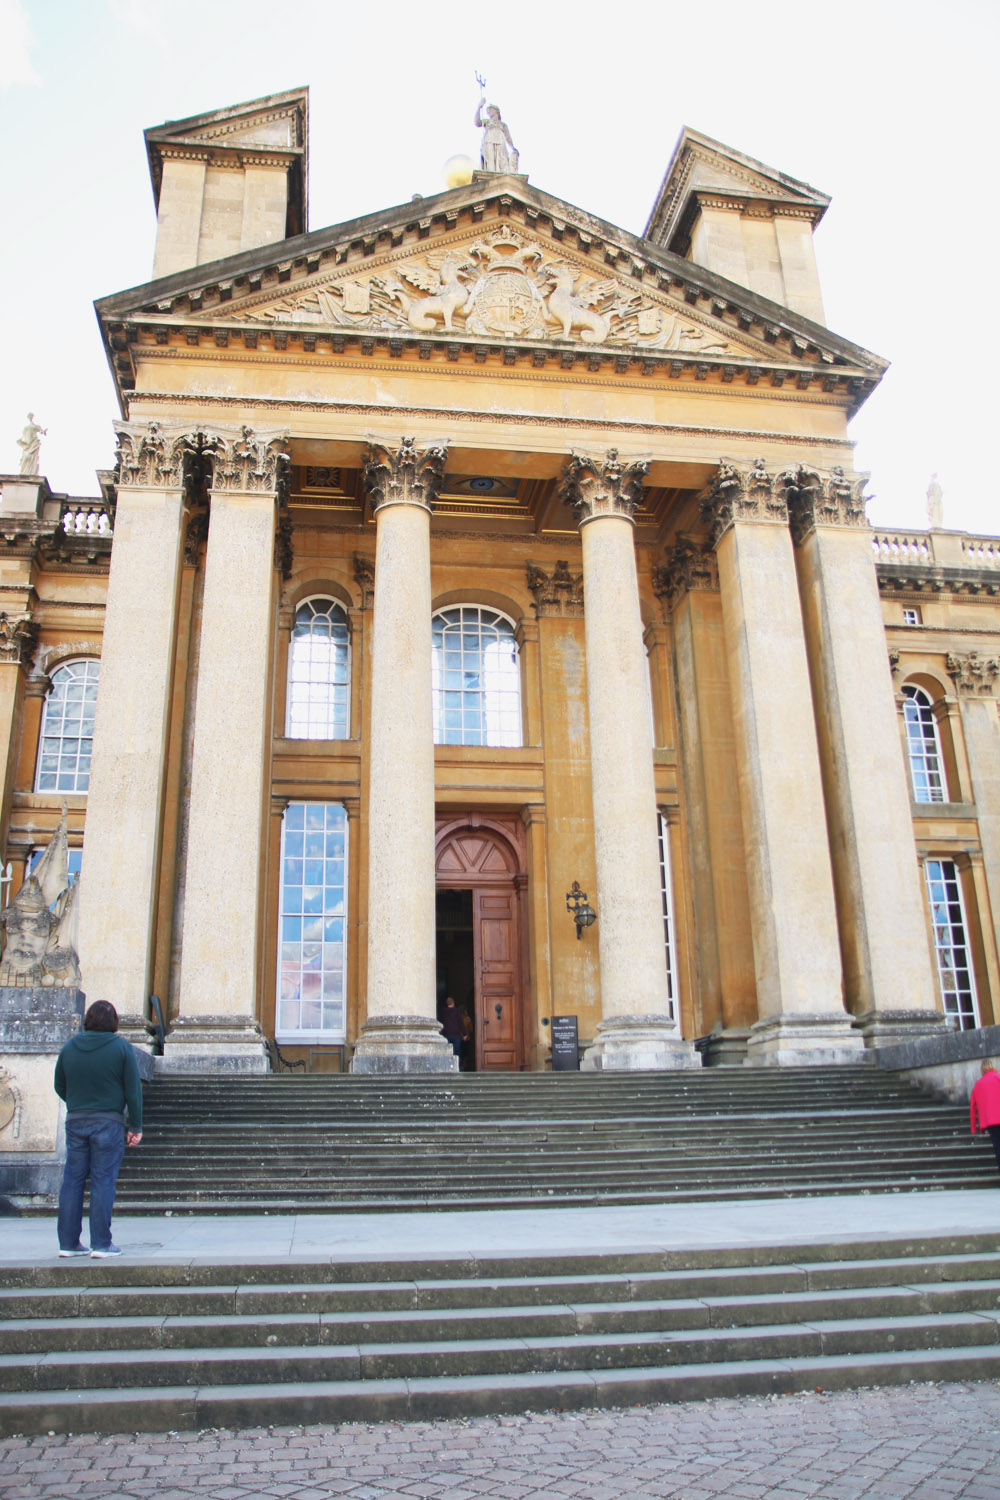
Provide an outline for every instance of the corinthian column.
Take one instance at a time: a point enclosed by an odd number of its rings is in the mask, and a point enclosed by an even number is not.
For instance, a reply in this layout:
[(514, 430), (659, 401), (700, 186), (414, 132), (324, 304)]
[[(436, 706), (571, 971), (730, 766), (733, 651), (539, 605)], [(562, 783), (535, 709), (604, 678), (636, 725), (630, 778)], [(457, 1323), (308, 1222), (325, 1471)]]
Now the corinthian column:
[(238, 434), (216, 430), (207, 434), (214, 456), (196, 700), (183, 915), (178, 1014), (168, 1036), (164, 1065), (180, 1071), (267, 1071), (268, 1061), (258, 1020), (259, 942), (265, 791), (269, 781), (271, 681), (276, 580), (275, 531), (277, 511), (288, 479), (287, 434), (243, 428)]
[(860, 1057), (863, 1045), (845, 1011), (830, 852), (809, 671), (786, 503), (760, 461), (747, 471), (723, 462), (701, 506), (716, 548), (736, 737), (736, 755), (749, 879), (750, 910), (759, 1018), (751, 1029), (747, 1063), (846, 1062)]
[(365, 484), (373, 506), (377, 528), (372, 641), (368, 832), (369, 845), (367, 1011), (351, 1067), (358, 1073), (451, 1072), (459, 1065), (436, 1020), (435, 945), (434, 769), (431, 686), (430, 514), (443, 477), (447, 448), (441, 444), (418, 449), (410, 438), (395, 451), (374, 443), (366, 460)]
[(107, 595), (80, 894), (80, 959), (83, 985), (90, 1001), (110, 1000), (124, 1018), (144, 1018), (151, 984), (165, 755), (173, 677), (177, 604), (185, 506), (185, 465), (194, 447), (194, 433), (175, 424), (119, 422), (114, 538)]
[(847, 1006), (869, 1047), (930, 1032), (941, 1026), (926, 938), (926, 919), (910, 811), (907, 769), (903, 760), (863, 491), (865, 479), (848, 479), (839, 467), (826, 475), (800, 466), (781, 475), (777, 484), (787, 500), (797, 555), (799, 583), (812, 678), (828, 820)]
[(643, 642), (634, 550), (634, 517), (648, 463), (620, 462), (615, 449), (602, 459), (573, 455), (564, 474), (563, 500), (572, 507), (582, 535), (585, 631), (596, 873), (602, 1020), (583, 1067), (594, 1070), (664, 1069), (698, 1065), (694, 1049), (681, 1040), (669, 1011), (653, 761), (649, 717), (648, 667)]

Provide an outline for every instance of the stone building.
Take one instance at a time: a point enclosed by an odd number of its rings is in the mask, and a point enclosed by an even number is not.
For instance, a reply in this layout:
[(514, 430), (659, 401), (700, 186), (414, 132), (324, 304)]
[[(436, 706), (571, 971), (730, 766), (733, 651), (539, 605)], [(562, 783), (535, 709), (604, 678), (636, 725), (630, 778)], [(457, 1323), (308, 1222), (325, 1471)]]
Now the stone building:
[(626, 1068), (859, 1059), (872, 1044), (934, 1030), (949, 1012), (963, 1026), (994, 1024), (1000, 983), (999, 541), (946, 531), (872, 533), (847, 427), (886, 364), (825, 327), (811, 237), (829, 202), (823, 193), (690, 130), (682, 132), (642, 236), (616, 228), (508, 172), (477, 171), (466, 184), (322, 230), (307, 230), (308, 94), (296, 90), (146, 132), (158, 226), (153, 281), (96, 304), (121, 407), (117, 464), (93, 499), (54, 494), (38, 474), (1, 480), (0, 836), (17, 888), (67, 803), (71, 852), (83, 850), (78, 951), (88, 999), (111, 998), (138, 1037), (155, 993), (167, 1019), (165, 1070), (266, 1069), (269, 1038), (290, 1057), (372, 1071), (454, 1067), (436, 1018), (446, 992), (470, 1015), (469, 1062), (481, 1070), (547, 1067), (552, 1016), (576, 1016), (587, 1067)]

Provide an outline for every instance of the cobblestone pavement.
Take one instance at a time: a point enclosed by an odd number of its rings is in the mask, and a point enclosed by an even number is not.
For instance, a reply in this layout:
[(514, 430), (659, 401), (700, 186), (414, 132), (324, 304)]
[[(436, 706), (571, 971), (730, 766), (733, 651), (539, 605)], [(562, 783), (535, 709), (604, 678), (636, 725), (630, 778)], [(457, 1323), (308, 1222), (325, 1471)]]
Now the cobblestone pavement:
[(936, 1385), (596, 1411), (374, 1425), (262, 1428), (153, 1435), (31, 1437), (0, 1441), (0, 1495), (5, 1500), (310, 1500), (414, 1497), (418, 1500), (570, 1500), (850, 1500), (996, 1500), (1000, 1493), (1000, 1383)]

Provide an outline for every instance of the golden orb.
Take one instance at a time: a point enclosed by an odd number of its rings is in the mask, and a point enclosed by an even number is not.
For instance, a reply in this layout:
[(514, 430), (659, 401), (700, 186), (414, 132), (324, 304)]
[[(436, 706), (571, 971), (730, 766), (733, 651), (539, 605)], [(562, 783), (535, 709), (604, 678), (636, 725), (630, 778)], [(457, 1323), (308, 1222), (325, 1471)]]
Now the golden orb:
[(471, 183), (475, 167), (471, 158), (463, 154), (455, 154), (448, 159), (444, 166), (444, 175), (447, 188), (454, 188)]

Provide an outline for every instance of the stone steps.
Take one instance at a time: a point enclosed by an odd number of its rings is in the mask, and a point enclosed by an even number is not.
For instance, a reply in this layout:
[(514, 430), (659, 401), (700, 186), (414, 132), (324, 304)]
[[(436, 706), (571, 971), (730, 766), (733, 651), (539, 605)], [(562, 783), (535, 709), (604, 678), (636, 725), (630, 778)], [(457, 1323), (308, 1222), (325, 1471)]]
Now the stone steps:
[(7, 1268), (0, 1297), (0, 1433), (184, 1429), (209, 1426), (465, 1415), (901, 1383), (916, 1379), (979, 1379), (1000, 1377), (1000, 1253), (991, 1234), (870, 1244), (772, 1247), (625, 1254), (343, 1263), (270, 1259), (236, 1266), (199, 1262), (59, 1262)]

